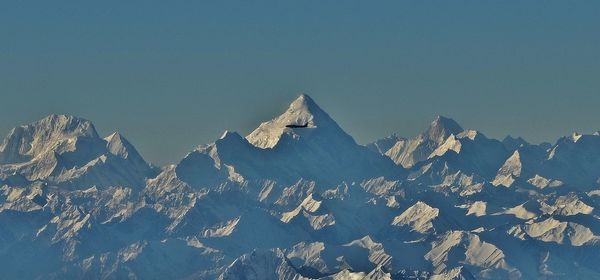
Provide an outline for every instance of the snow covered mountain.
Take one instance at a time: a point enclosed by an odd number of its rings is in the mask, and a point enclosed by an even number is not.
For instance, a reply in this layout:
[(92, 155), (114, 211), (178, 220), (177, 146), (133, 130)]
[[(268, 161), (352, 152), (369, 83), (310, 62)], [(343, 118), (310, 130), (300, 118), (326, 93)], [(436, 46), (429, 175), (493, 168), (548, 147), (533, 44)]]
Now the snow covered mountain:
[(85, 188), (93, 186), (103, 187), (116, 185), (143, 188), (145, 178), (152, 175), (152, 169), (130, 143), (123, 136), (116, 132), (105, 138), (99, 136), (91, 122), (77, 117), (61, 115), (51, 115), (35, 123), (13, 128), (0, 146), (0, 178), (11, 182), (27, 184), (36, 181), (41, 181), (65, 187), (76, 188)]
[(176, 164), (157, 169), (149, 165), (119, 132), (102, 138), (87, 119), (55, 114), (31, 124), (13, 128), (0, 146), (0, 266), (5, 279), (446, 279), (600, 279), (600, 212), (600, 134), (575, 134), (560, 139), (554, 144), (531, 144), (516, 136), (497, 141), (476, 130), (464, 129), (452, 119), (438, 116), (424, 132), (412, 139), (393, 135), (364, 146), (358, 144), (308, 95), (300, 95), (282, 115), (261, 124), (246, 137), (227, 131), (213, 143), (200, 145)]
[(397, 138), (395, 143), (391, 145), (385, 145), (383, 141), (394, 139), (394, 136), (379, 140), (369, 145), (385, 148), (385, 151), (380, 149), (380, 152), (388, 156), (397, 164), (409, 168), (422, 161), (428, 158), (434, 150), (438, 148), (450, 135), (456, 135), (463, 131), (460, 125), (451, 119), (440, 116), (437, 116), (428, 129), (423, 133), (411, 139)]
[[(220, 180), (224, 178), (230, 178), (234, 180), (273, 180), (284, 183), (293, 183), (301, 179), (311, 180), (325, 185), (356, 181), (382, 176), (399, 179), (404, 173), (403, 168), (396, 165), (388, 158), (357, 144), (352, 137), (347, 134), (307, 95), (300, 95), (282, 115), (262, 124), (245, 138), (234, 132), (226, 131), (220, 139), (211, 144), (201, 146), (186, 156), (176, 167), (176, 174), (185, 181), (193, 185), (208, 186), (211, 182), (206, 180)], [(206, 176), (197, 176), (208, 173), (212, 175)]]

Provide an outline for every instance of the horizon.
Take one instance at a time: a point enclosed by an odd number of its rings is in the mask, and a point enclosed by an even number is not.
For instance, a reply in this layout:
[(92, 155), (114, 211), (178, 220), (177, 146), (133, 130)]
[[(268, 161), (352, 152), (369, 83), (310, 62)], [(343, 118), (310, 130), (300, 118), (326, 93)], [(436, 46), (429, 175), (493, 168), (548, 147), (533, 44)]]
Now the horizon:
[[(138, 148), (135, 141), (130, 139), (127, 135), (118, 130), (113, 130), (105, 128), (99, 128), (96, 124), (94, 120), (75, 115), (65, 114), (57, 114), (53, 113), (34, 121), (13, 126), (13, 128), (20, 126), (28, 125), (40, 120), (53, 116), (59, 115), (70, 116), (91, 122), (101, 138), (107, 137), (115, 133), (119, 133), (130, 142), (147, 162), (155, 166), (160, 167), (176, 164), (187, 154), (200, 145), (210, 144), (219, 139), (219, 136), (215, 136), (213, 140), (205, 143), (199, 143), (197, 144), (178, 159), (172, 162), (155, 162), (147, 158), (143, 151)], [(364, 146), (373, 142), (387, 137), (394, 136), (409, 139), (413, 138), (426, 131), (433, 122), (439, 118), (442, 118), (457, 122), (465, 130), (475, 130), (483, 134), (489, 138), (501, 141), (506, 137), (521, 138), (531, 144), (541, 144), (546, 143), (553, 144), (557, 142), (560, 138), (570, 136), (568, 135), (563, 135), (555, 139), (538, 142), (532, 142), (525, 138), (519, 135), (506, 134), (503, 138), (492, 137), (486, 134), (485, 131), (475, 128), (462, 126), (464, 125), (450, 116), (439, 115), (439, 114), (433, 117), (427, 125), (423, 127), (421, 131), (413, 135), (403, 135), (396, 133), (381, 136), (366, 143), (356, 142), (360, 145)], [(227, 132), (239, 133), (243, 138), (250, 134), (258, 125), (257, 126), (244, 133), (238, 131), (225, 129), (218, 135), (223, 135)], [(306, 96), (320, 108), (328, 114), (327, 110), (322, 108), (309, 94), (301, 93), (294, 99), (290, 101), (290, 104), (302, 96)], [(587, 132), (573, 131), (572, 133), (586, 134), (590, 135), (598, 131)], [(341, 128), (356, 141), (356, 138), (342, 127)], [(279, 115), (275, 115), (270, 119), (262, 121), (265, 122), (277, 117)], [(8, 132), (2, 136), (3, 138), (7, 136)], [(336, 123), (335, 117), (331, 116)], [(279, 113), (284, 113), (285, 109)]]
[(32, 122), (52, 113), (80, 116), (92, 120), (103, 135), (115, 129), (127, 136), (147, 160), (161, 165), (176, 162), (197, 145), (214, 141), (225, 129), (247, 134), (262, 122), (277, 116), (299, 92), (308, 92), (357, 143), (365, 144), (394, 133), (408, 138), (420, 133), (437, 114), (451, 117), (466, 128), (478, 129), (491, 138), (502, 139), (505, 135), (519, 136), (532, 143), (553, 141), (572, 132), (591, 133), (599, 129), (600, 80), (596, 78), (600, 72), (600, 38), (597, 34), (600, 18), (595, 13), (600, 7), (597, 1), (570, 3), (558, 1), (455, 4), (387, 1), (376, 4), (358, 2), (244, 3), (233, 5), (217, 2), (143, 5), (115, 2), (86, 4), (68, 0), (64, 3), (9, 3), (0, 11), (0, 34), (5, 42), (0, 48), (0, 120), (0, 132), (3, 136), (14, 126)]

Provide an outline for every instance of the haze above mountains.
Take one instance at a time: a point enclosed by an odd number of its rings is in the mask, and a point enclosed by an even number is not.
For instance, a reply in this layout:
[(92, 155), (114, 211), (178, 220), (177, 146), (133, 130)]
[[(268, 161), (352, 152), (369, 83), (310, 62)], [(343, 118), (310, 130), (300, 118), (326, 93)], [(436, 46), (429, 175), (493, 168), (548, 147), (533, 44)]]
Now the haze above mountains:
[(41, 279), (82, 278), (130, 279), (167, 278), (196, 279), (546, 279), (600, 278), (599, 257), (600, 220), (597, 209), (600, 202), (600, 134), (571, 134), (552, 143), (530, 144), (521, 138), (492, 139), (477, 130), (465, 129), (453, 120), (439, 115), (423, 133), (409, 139), (392, 135), (364, 146), (359, 144), (307, 95), (300, 95), (281, 116), (261, 124), (246, 137), (227, 131), (213, 143), (198, 146), (176, 164), (159, 167), (149, 165), (126, 138), (117, 132), (101, 137), (90, 121), (72, 116), (52, 115), (31, 124), (13, 128), (0, 146), (0, 259), (8, 278)]

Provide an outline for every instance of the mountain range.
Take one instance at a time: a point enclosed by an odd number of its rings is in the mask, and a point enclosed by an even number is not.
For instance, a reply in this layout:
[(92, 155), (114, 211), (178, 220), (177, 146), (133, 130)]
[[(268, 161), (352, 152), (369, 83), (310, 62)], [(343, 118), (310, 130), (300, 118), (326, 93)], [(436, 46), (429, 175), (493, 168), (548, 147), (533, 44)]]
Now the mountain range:
[(301, 95), (279, 116), (261, 124), (247, 136), (227, 131), (213, 143), (200, 145), (175, 164), (159, 167), (148, 164), (127, 139), (117, 132), (102, 138), (89, 120), (58, 114), (11, 130), (0, 146), (0, 278), (16, 279), (446, 279), (600, 279), (600, 211), (600, 133), (569, 135), (553, 143), (531, 144), (521, 138), (508, 136), (500, 141), (472, 129), (466, 129), (450, 118), (437, 116), (423, 133), (413, 137), (389, 136), (361, 146), (307, 95)]

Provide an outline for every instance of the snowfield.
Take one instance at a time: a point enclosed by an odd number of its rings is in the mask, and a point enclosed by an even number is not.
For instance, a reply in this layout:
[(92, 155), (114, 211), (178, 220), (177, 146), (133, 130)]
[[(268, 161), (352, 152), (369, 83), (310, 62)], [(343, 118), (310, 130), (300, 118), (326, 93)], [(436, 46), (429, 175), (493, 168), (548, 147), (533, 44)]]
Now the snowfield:
[(300, 95), (281, 116), (262, 123), (246, 137), (227, 131), (213, 143), (199, 145), (176, 164), (158, 168), (148, 164), (127, 139), (117, 132), (103, 138), (89, 120), (57, 114), (11, 130), (0, 146), (0, 264), (2, 279), (437, 279), (600, 279), (600, 134), (575, 134), (558, 139), (554, 144), (530, 144), (520, 138), (507, 137), (501, 141), (486, 137), (482, 132), (463, 128), (451, 119), (439, 116), (420, 134), (414, 137), (392, 136), (361, 146), (307, 95)]

